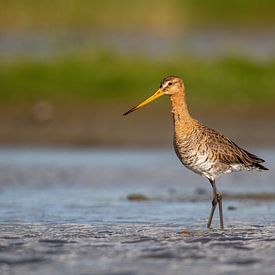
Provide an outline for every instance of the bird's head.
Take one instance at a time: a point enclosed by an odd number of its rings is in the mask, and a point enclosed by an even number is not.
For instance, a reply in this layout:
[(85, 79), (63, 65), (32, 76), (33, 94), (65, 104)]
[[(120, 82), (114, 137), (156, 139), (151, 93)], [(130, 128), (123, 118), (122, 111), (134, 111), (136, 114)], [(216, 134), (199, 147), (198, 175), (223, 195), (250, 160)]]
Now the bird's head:
[(184, 87), (184, 85), (182, 79), (176, 76), (169, 76), (165, 78), (161, 81), (160, 87), (159, 89), (163, 91), (163, 93), (170, 96), (175, 94), (181, 91)]
[(181, 78), (176, 76), (168, 76), (161, 81), (159, 89), (151, 96), (142, 102), (135, 106), (124, 114), (125, 115), (126, 115), (142, 107), (143, 107), (151, 102), (164, 95), (168, 95), (171, 96), (175, 94), (184, 90), (184, 86), (183, 82)]

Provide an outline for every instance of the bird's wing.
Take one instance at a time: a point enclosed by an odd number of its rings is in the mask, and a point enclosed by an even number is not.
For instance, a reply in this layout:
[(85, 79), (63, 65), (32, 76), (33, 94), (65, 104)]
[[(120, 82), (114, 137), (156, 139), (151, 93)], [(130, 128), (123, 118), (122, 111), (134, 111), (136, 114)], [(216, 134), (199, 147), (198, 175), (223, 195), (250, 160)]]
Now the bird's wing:
[(246, 167), (254, 167), (260, 168), (258, 164), (264, 162), (264, 160), (253, 154), (252, 154), (245, 150), (241, 148), (232, 141), (223, 135), (219, 134), (213, 129), (208, 128), (205, 132), (208, 137), (206, 138), (208, 147), (212, 152), (219, 160), (221, 162), (228, 165), (237, 164), (243, 165)]

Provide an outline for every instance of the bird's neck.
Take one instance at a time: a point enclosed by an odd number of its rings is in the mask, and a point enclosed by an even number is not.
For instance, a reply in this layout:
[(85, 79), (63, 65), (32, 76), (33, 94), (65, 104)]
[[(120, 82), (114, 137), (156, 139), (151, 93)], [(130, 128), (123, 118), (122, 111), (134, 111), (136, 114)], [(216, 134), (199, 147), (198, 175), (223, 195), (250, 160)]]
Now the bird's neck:
[(184, 91), (182, 91), (170, 96), (171, 101), (172, 105), (172, 111), (174, 123), (174, 136), (175, 140), (178, 140), (186, 137), (188, 138), (192, 132), (193, 130), (194, 122), (195, 120), (190, 116), (187, 105)]
[(186, 101), (185, 93), (182, 91), (179, 92), (174, 94), (170, 96), (170, 98), (172, 106), (172, 112), (175, 124), (177, 123), (184, 124), (189, 123), (192, 119), (189, 113)]

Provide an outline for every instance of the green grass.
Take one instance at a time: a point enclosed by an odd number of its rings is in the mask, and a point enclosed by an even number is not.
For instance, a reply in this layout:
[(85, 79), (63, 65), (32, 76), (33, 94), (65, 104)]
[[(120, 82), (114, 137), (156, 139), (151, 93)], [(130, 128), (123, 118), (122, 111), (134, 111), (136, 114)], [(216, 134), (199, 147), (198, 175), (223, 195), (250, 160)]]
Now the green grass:
[(90, 30), (96, 28), (114, 28), (119, 27), (125, 29), (135, 30), (142, 29), (152, 29), (157, 30), (170, 29), (168, 31), (181, 30), (191, 26), (211, 24), (217, 26), (225, 24), (234, 24), (246, 26), (251, 24), (258, 25), (275, 24), (275, 18), (274, 14), (275, 8), (275, 0), (233, 0), (229, 1), (211, 0), (207, 1), (203, 0), (147, 0), (134, 1), (120, 0), (115, 1), (107, 0), (96, 1), (90, 0), (51, 0), (53, 1), (16, 0), (10, 1), (6, 0), (2, 0), (0, 12), (0, 30), (5, 30), (16, 29), (14, 30), (54, 31)]
[(13, 61), (0, 62), (0, 100), (2, 104), (28, 103), (43, 99), (63, 103), (93, 103), (101, 101), (108, 102), (142, 99), (155, 91), (158, 87), (160, 80), (164, 77), (172, 74), (182, 76), (185, 80), (189, 95), (189, 100), (204, 104), (208, 103), (215, 104), (225, 103), (231, 105), (243, 103), (260, 106), (271, 105), (275, 98), (274, 88), (275, 84), (275, 61), (267, 64), (259, 63), (239, 58), (226, 58), (222, 60), (211, 62), (198, 60), (190, 57), (175, 58), (168, 61), (160, 62), (138, 56), (134, 57), (123, 57), (102, 52), (90, 54), (86, 56), (77, 56), (65, 57), (45, 62), (29, 59)]

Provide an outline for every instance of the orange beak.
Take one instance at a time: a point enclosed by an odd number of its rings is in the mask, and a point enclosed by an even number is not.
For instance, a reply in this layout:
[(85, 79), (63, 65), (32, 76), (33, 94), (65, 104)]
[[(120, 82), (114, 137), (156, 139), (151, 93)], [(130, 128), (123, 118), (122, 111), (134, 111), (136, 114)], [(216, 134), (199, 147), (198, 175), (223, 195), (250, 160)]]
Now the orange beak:
[(124, 115), (124, 116), (142, 107), (143, 107), (151, 102), (164, 95), (165, 93), (160, 89), (158, 89), (158, 91), (148, 98), (142, 102), (135, 106), (131, 109), (122, 115)]

